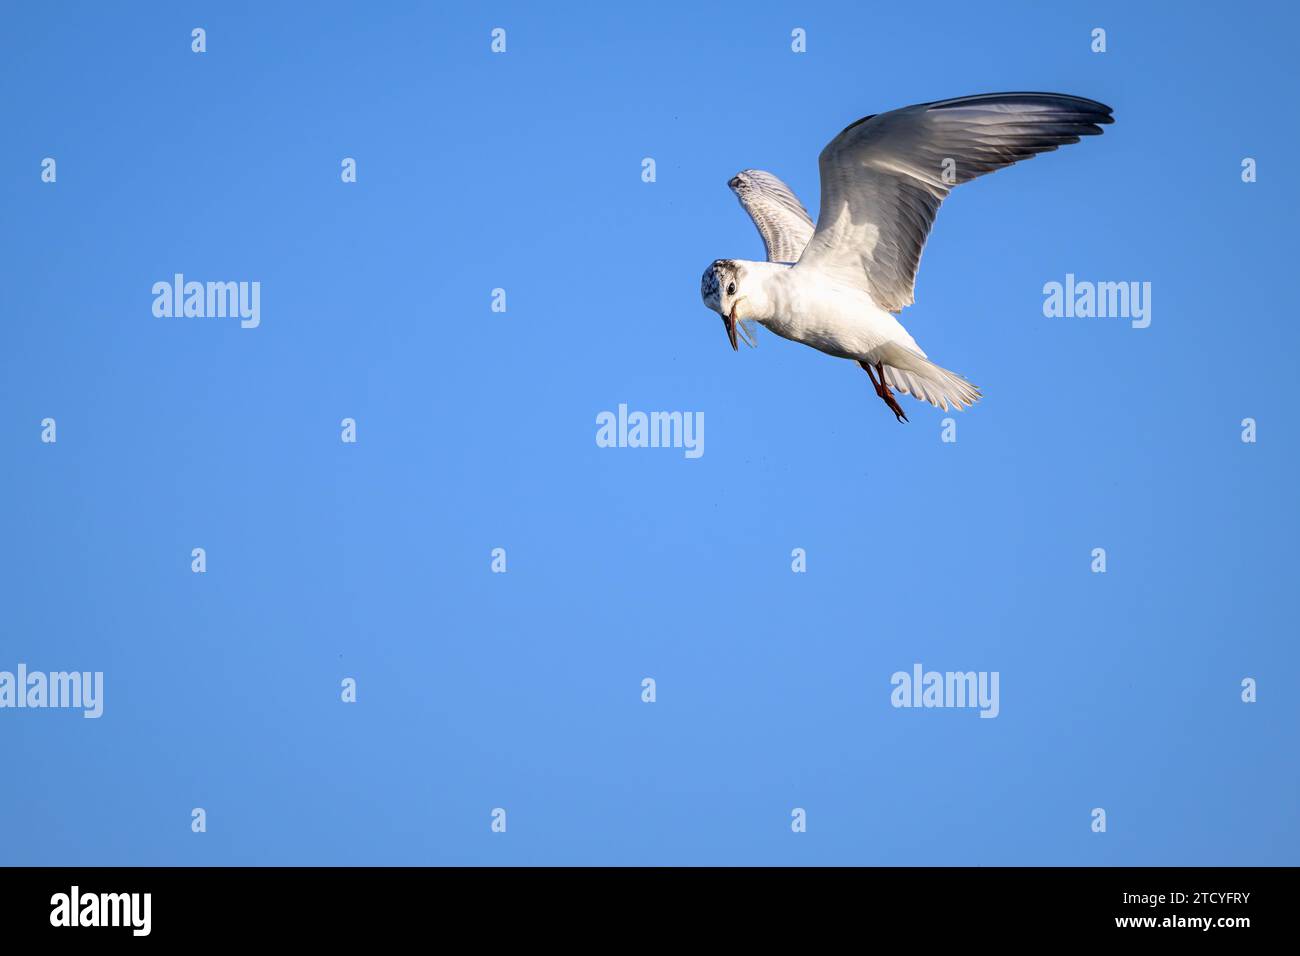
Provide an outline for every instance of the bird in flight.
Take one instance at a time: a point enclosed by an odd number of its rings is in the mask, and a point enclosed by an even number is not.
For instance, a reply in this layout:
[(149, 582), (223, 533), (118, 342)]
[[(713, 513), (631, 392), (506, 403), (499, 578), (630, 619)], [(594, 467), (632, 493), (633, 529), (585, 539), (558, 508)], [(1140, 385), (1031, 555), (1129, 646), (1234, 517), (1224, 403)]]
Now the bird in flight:
[(794, 193), (778, 177), (760, 170), (744, 170), (728, 182), (763, 237), (768, 261), (714, 260), (702, 277), (701, 295), (706, 306), (721, 315), (732, 347), (738, 350), (737, 333), (755, 347), (755, 321), (781, 337), (806, 344), (833, 356), (857, 361), (869, 375), (877, 393), (902, 423), (908, 419), (890, 389), (942, 408), (965, 408), (981, 398), (978, 387), (931, 361), (894, 316), (914, 301), (914, 280), (922, 250), (939, 207), (954, 186), (1102, 131), (1100, 126), (1114, 122), (1110, 106), (1065, 94), (1027, 92), (978, 95), (916, 105), (860, 119), (838, 134), (820, 153), (821, 204), (816, 226)]

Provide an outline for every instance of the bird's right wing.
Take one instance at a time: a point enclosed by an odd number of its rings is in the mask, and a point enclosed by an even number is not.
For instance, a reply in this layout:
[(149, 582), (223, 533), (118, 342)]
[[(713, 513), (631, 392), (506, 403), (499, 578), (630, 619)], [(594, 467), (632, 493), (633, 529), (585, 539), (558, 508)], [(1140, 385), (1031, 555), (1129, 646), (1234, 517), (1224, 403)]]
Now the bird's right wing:
[(939, 207), (954, 186), (1028, 158), (1103, 132), (1100, 126), (1114, 122), (1109, 106), (1070, 95), (1046, 93), (1006, 93), (981, 95), (922, 104), (864, 118), (844, 129), (820, 154), (821, 204), (816, 232), (795, 268), (820, 272), (838, 281), (867, 291), (879, 307), (894, 313), (912, 303), (915, 276), (922, 250)]
[(803, 206), (789, 187), (776, 176), (761, 170), (745, 170), (733, 177), (728, 184), (754, 222), (764, 242), (769, 262), (796, 263), (814, 233), (813, 222)]

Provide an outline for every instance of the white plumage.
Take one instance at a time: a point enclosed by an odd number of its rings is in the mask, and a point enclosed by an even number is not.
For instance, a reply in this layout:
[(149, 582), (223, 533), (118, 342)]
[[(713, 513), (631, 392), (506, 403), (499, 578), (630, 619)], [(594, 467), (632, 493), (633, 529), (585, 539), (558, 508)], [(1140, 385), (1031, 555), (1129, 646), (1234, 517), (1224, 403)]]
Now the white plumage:
[(933, 363), (893, 315), (912, 303), (916, 269), (936, 213), (953, 186), (1101, 131), (1100, 126), (1113, 122), (1110, 108), (1092, 100), (1052, 93), (1009, 93), (982, 95), (916, 105), (859, 120), (837, 135), (820, 155), (821, 203), (816, 227), (793, 192), (776, 176), (760, 170), (745, 170), (728, 183), (759, 229), (769, 261), (716, 260), (704, 274), (701, 293), (707, 306), (722, 315), (734, 349), (737, 328), (755, 320), (778, 335), (860, 363), (872, 377), (878, 394), (903, 422), (907, 418), (889, 393), (891, 388), (943, 409), (968, 407), (980, 398), (980, 391), (965, 379)]

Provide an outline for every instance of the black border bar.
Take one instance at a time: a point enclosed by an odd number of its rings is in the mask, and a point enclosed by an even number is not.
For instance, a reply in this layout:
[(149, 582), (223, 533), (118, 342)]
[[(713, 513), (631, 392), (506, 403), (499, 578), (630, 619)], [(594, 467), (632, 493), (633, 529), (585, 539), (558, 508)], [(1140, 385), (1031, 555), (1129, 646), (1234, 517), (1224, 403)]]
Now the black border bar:
[[(843, 931), (976, 941), (1109, 936), (1183, 943), (1197, 938), (1229, 945), (1249, 934), (1287, 932), (1290, 888), (1298, 884), (1296, 868), (343, 868), (0, 868), (0, 923), (8, 940), (34, 937), (94, 944), (101, 941), (234, 942), (281, 939), (330, 943), (396, 941), (436, 929), (439, 939), (461, 930), (481, 936), (537, 932), (534, 944), (559, 932), (569, 939), (598, 931), (606, 939), (710, 930), (740, 938), (769, 939), (784, 932), (797, 939), (801, 928)], [(143, 902), (145, 893), (150, 894), (148, 935), (135, 935), (143, 923)], [(121, 926), (52, 925), (56, 922), (114, 921)], [(71, 917), (74, 885), (80, 909)]]

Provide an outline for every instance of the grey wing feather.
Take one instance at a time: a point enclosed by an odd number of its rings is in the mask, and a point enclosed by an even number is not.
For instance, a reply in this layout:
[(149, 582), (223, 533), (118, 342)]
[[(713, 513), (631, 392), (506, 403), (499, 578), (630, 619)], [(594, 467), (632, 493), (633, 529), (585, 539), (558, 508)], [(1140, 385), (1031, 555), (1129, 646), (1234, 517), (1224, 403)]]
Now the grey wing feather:
[(729, 185), (755, 224), (764, 242), (768, 261), (790, 263), (797, 261), (815, 232), (812, 219), (791, 189), (775, 175), (761, 170), (744, 170), (731, 179)]
[(820, 154), (821, 202), (817, 228), (797, 267), (821, 270), (837, 280), (865, 289), (880, 307), (895, 313), (914, 301), (914, 281), (921, 253), (939, 207), (952, 187), (1033, 156), (1102, 132), (1100, 126), (1114, 122), (1111, 108), (1089, 99), (1053, 93), (1005, 93), (974, 96), (917, 105), (858, 120), (835, 137)]

